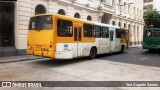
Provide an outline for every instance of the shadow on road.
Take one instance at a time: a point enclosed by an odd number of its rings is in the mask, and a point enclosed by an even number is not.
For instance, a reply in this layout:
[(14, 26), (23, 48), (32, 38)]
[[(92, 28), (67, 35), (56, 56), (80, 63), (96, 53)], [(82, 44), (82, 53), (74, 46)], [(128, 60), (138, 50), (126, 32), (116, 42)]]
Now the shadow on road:
[[(71, 64), (74, 64), (87, 61), (91, 61), (93, 60), (88, 58), (90, 57), (83, 57), (79, 58), (65, 60), (63, 59), (54, 59), (40, 60), (32, 62), (29, 63), (31, 64), (35, 64), (40, 66), (51, 67), (58, 67)], [(111, 57), (116, 55), (120, 55), (117, 53), (113, 53), (115, 54), (107, 54), (97, 55), (97, 58), (95, 59), (99, 59), (98, 60), (105, 57)]]
[(65, 60), (59, 59), (60, 60), (54, 59), (41, 60), (39, 61), (32, 62), (30, 63), (35, 64), (38, 65), (36, 64), (48, 67), (55, 67), (62, 66), (66, 65), (73, 64), (86, 61), (91, 60), (89, 58), (85, 57), (81, 58), (78, 58)]
[(160, 50), (148, 51), (150, 50), (144, 52), (141, 54), (148, 55), (160, 55)]

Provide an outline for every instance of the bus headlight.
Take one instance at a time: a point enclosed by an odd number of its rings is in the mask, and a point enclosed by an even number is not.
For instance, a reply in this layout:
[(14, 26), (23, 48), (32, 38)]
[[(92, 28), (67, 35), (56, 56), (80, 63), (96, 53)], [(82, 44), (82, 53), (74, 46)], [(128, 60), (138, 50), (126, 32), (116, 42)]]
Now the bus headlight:
[(27, 49), (32, 50), (32, 47), (30, 46), (27, 47), (29, 48)]

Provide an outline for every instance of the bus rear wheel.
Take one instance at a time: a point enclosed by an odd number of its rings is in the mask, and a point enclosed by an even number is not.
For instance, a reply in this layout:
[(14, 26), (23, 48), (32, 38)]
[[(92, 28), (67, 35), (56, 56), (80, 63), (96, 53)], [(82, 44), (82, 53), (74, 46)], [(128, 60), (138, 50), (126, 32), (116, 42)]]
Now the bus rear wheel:
[(90, 50), (90, 53), (89, 58), (92, 59), (96, 58), (97, 53), (97, 49), (94, 47)]
[(153, 49), (149, 49), (149, 52), (154, 52), (154, 50)]
[(122, 44), (120, 53), (124, 53), (125, 49), (124, 44), (123, 46)]

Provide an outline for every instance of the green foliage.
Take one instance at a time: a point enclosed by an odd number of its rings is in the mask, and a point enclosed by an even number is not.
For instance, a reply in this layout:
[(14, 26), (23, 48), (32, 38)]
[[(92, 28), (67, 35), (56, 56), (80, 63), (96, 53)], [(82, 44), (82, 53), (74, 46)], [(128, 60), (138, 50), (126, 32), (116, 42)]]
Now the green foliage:
[(154, 10), (150, 9), (145, 12), (144, 13), (144, 20), (147, 27), (153, 25), (154, 28), (160, 28), (160, 16), (159, 12), (155, 9)]

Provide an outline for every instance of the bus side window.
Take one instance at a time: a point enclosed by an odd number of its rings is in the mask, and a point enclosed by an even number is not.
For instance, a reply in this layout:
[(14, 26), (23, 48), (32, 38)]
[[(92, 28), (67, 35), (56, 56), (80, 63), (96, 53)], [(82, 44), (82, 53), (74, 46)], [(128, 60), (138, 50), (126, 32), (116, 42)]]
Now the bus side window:
[(60, 37), (72, 37), (73, 35), (73, 29), (72, 22), (70, 21), (58, 19), (57, 24), (57, 35)]
[(102, 27), (102, 38), (109, 38), (109, 28), (107, 27)]
[(84, 29), (84, 37), (92, 37), (93, 26), (89, 24), (85, 24), (83, 25)]
[(121, 31), (121, 29), (116, 29), (116, 38), (121, 38), (124, 33), (124, 32)]
[(93, 37), (97, 38), (101, 38), (101, 26), (96, 26), (98, 25), (94, 26), (94, 30), (93, 34), (94, 32)]
[(114, 36), (114, 32), (112, 30), (110, 33), (110, 41), (113, 41)]

